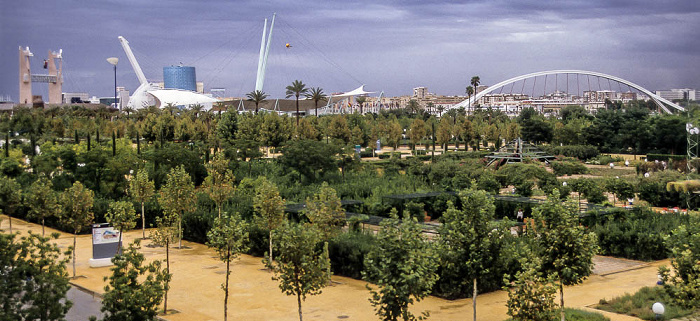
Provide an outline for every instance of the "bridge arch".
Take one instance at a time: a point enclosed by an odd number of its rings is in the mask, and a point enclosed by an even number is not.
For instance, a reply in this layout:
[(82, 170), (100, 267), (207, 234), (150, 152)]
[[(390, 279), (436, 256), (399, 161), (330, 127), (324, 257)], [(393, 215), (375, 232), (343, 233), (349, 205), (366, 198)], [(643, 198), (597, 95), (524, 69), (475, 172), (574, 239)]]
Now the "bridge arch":
[(686, 111), (683, 107), (659, 96), (644, 88), (636, 84), (624, 79), (603, 73), (580, 70), (552, 70), (550, 71), (542, 71), (514, 77), (491, 86), (468, 99), (452, 106), (451, 108), (465, 108), (470, 105), (472, 106), (482, 97), (502, 87), (526, 79), (541, 76), (560, 74), (574, 74), (598, 77), (607, 79), (624, 84), (643, 93), (652, 99), (656, 105), (667, 113), (671, 113), (668, 107), (671, 107), (679, 111)]

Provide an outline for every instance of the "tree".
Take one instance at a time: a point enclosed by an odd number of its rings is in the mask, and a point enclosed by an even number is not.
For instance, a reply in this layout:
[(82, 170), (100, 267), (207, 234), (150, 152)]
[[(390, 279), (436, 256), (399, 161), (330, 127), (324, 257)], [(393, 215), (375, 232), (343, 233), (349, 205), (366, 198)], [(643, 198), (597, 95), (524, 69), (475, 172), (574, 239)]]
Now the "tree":
[(72, 305), (71, 301), (66, 299), (66, 295), (70, 287), (66, 265), (70, 258), (70, 252), (62, 253), (57, 245), (53, 241), (59, 238), (59, 233), (54, 233), (49, 237), (43, 237), (30, 231), (28, 235), (22, 237), (18, 240), (18, 234), (0, 234), (0, 290), (0, 320), (62, 320)]
[(228, 111), (222, 114), (219, 120), (216, 125), (216, 136), (223, 141), (226, 145), (230, 146), (234, 145), (235, 142), (238, 137), (238, 116), (237, 111), (233, 110), (232, 111)]
[(119, 236), (119, 240), (117, 254), (120, 254), (122, 243), (122, 236), (125, 231), (132, 229), (136, 226), (136, 222), (138, 218), (131, 202), (123, 201), (110, 202), (105, 218), (111, 225), (120, 231)]
[[(450, 275), (449, 279), (455, 280), (459, 284), (443, 283), (451, 290), (455, 289), (465, 293), (469, 286), (469, 280), (473, 281), (472, 290), (474, 320), (476, 320), (477, 302), (477, 281), (481, 278), (487, 276), (500, 265), (498, 261), (504, 244), (504, 238), (508, 237), (507, 229), (501, 226), (494, 229), (491, 223), (494, 219), (495, 207), (493, 201), (489, 196), (487, 192), (471, 187), (458, 193), (462, 204), (461, 210), (450, 204), (447, 210), (443, 215), (443, 224), (440, 230), (440, 251), (443, 256), (444, 267), (440, 282), (447, 281), (445, 276)], [(464, 276), (467, 280), (461, 280)]]
[(265, 92), (258, 90), (256, 90), (246, 94), (247, 100), (255, 103), (255, 114), (258, 114), (258, 108), (260, 103), (265, 102), (268, 97), (268, 96)]
[(178, 233), (179, 229), (176, 225), (178, 218), (177, 214), (172, 212), (164, 212), (163, 217), (156, 217), (156, 228), (150, 233), (154, 243), (161, 246), (164, 246), (166, 251), (166, 267), (165, 272), (168, 276), (168, 278), (164, 280), (164, 297), (163, 301), (164, 305), (164, 314), (167, 314), (168, 311), (167, 307), (169, 286), (172, 274), (170, 273), (169, 256), (169, 252), (170, 244), (177, 240), (179, 235)]
[(149, 200), (153, 197), (155, 191), (154, 182), (148, 178), (148, 173), (146, 169), (142, 167), (131, 180), (129, 185), (128, 194), (136, 201), (140, 203), (141, 207), (142, 231), (142, 236), (145, 240), (146, 237), (145, 232), (145, 202)]
[(320, 173), (336, 172), (338, 168), (335, 157), (338, 152), (338, 148), (332, 144), (327, 144), (322, 142), (310, 140), (297, 140), (287, 142), (281, 150), (282, 156), (277, 159), (279, 163), (286, 168), (295, 170), (299, 173), (300, 177), (303, 176), (310, 181), (315, 181), (318, 177)]
[(327, 241), (339, 233), (341, 228), (345, 225), (345, 212), (341, 206), (341, 202), (335, 190), (325, 182), (323, 182), (318, 192), (311, 197), (307, 197), (305, 205), (304, 215), (309, 219), (310, 223), (320, 231), (322, 240)]
[(394, 119), (389, 120), (387, 124), (386, 133), (386, 138), (387, 144), (391, 146), (396, 150), (401, 141), (403, 131), (401, 126), (397, 119), (393, 118)]
[(383, 320), (416, 320), (415, 316), (408, 310), (409, 305), (419, 301), (428, 296), (434, 283), (438, 278), (436, 272), (438, 264), (437, 255), (431, 246), (424, 238), (420, 225), (408, 215), (399, 221), (395, 209), (392, 209), (391, 218), (381, 221), (381, 228), (377, 236), (376, 246), (366, 255), (364, 265), (363, 278), (376, 284), (377, 290), (367, 287), (371, 294), (370, 302), (375, 307), (376, 313)]
[(166, 270), (162, 268), (160, 260), (155, 260), (146, 265), (144, 256), (140, 251), (140, 240), (136, 240), (130, 244), (124, 253), (115, 256), (112, 261), (115, 266), (111, 268), (112, 276), (104, 277), (104, 281), (110, 281), (104, 288), (105, 292), (103, 296), (101, 311), (105, 313), (104, 321), (119, 321), (156, 320), (159, 305), (162, 301), (166, 286), (172, 275)]
[(480, 83), (480, 77), (478, 76), (473, 76), (470, 81), (470, 83), (473, 88), (474, 94), (477, 94), (478, 92), (478, 87)]
[(664, 266), (660, 267), (659, 272), (664, 283), (664, 288), (675, 303), (688, 308), (697, 308), (700, 304), (700, 263), (700, 224), (700, 220), (696, 219), (690, 219), (688, 224), (681, 225), (677, 228), (666, 238), (665, 242), (671, 253), (671, 266), (675, 273), (672, 275), (670, 270)]
[(447, 144), (451, 138), (452, 130), (452, 123), (448, 117), (444, 117), (440, 119), (440, 121), (437, 130), (436, 136), (437, 142), (443, 147), (443, 152), (447, 152)]
[(228, 160), (221, 154), (216, 155), (212, 161), (206, 165), (208, 173), (208, 175), (203, 185), (206, 192), (215, 203), (217, 205), (218, 217), (221, 218), (221, 211), (223, 203), (232, 196), (234, 189), (234, 182), (235, 178), (232, 171), (228, 167)]
[(427, 129), (424, 121), (420, 118), (416, 118), (412, 123), (410, 127), (409, 134), (409, 138), (413, 148), (415, 151), (415, 146), (419, 144), (421, 140), (425, 137)]
[(13, 214), (16, 207), (20, 205), (21, 201), (21, 186), (14, 178), (10, 178), (0, 174), (0, 208), (8, 217), (9, 221), (10, 233), (12, 233), (12, 218), (11, 214)]
[(76, 260), (76, 242), (77, 234), (83, 229), (90, 226), (94, 220), (94, 215), (92, 211), (94, 196), (93, 191), (85, 187), (77, 180), (70, 188), (63, 192), (61, 196), (62, 209), (60, 219), (63, 225), (68, 227), (73, 233), (72, 261), (73, 269), (73, 278), (77, 277), (75, 268)]
[(471, 109), (471, 97), (474, 93), (474, 87), (472, 86), (467, 86), (465, 92), (467, 94), (468, 98), (468, 110)]
[(318, 105), (319, 101), (327, 101), (328, 97), (323, 93), (323, 89), (319, 87), (312, 87), (306, 95), (306, 98), (311, 100), (314, 102), (315, 112), (315, 116), (318, 117)]
[(617, 199), (625, 201), (625, 199), (634, 197), (634, 186), (629, 182), (623, 179), (617, 178), (610, 178), (605, 181), (605, 189), (610, 192), (614, 194)]
[(299, 107), (299, 99), (300, 95), (304, 95), (308, 93), (309, 88), (306, 88), (305, 84), (299, 80), (295, 80), (291, 85), (286, 87), (286, 98), (295, 97), (296, 107), (296, 125), (299, 126), (299, 114), (300, 116)]
[(45, 219), (52, 216), (60, 216), (60, 206), (57, 193), (52, 190), (52, 181), (42, 175), (30, 187), (26, 198), (29, 208), (28, 217), (38, 219), (42, 226), (42, 236), (45, 236)]
[(556, 293), (556, 287), (552, 276), (545, 278), (539, 270), (541, 261), (529, 251), (526, 251), (525, 259), (520, 261), (523, 266), (523, 270), (517, 272), (512, 281), (506, 276), (504, 281), (510, 285), (503, 288), (508, 292), (508, 300), (506, 305), (508, 309), (508, 313), (514, 320), (529, 321), (552, 320), (556, 317), (557, 306), (554, 302)]
[(329, 281), (329, 276), (326, 272), (331, 262), (327, 254), (328, 242), (324, 243), (324, 250), (318, 251), (319, 233), (315, 228), (297, 224), (285, 223), (278, 233), (280, 238), (279, 246), (280, 252), (276, 263), (273, 269), (274, 273), (273, 280), (279, 281), (279, 288), (287, 295), (296, 295), (298, 304), (299, 320), (302, 321), (302, 303), (308, 295), (315, 295), (320, 294), (322, 289)]
[(189, 175), (182, 165), (175, 168), (172, 168), (167, 178), (166, 184), (161, 188), (159, 196), (159, 202), (164, 211), (174, 214), (178, 217), (178, 229), (179, 233), (178, 240), (179, 241), (178, 248), (182, 248), (182, 219), (185, 213), (191, 212), (196, 209), (196, 199), (195, 188)]
[(225, 293), (224, 304), (224, 321), (227, 321), (227, 308), (229, 293), (229, 287), (230, 265), (231, 261), (237, 259), (239, 255), (247, 249), (248, 237), (247, 227), (245, 221), (241, 219), (239, 215), (234, 215), (230, 216), (226, 215), (224, 218), (220, 217), (215, 220), (213, 228), (207, 234), (208, 241), (207, 245), (213, 248), (217, 253), (220, 259), (226, 263), (226, 274), (225, 283), (221, 285)]
[(273, 264), (273, 231), (281, 225), (284, 220), (284, 208), (285, 202), (279, 194), (277, 187), (266, 179), (261, 179), (259, 184), (256, 188), (253, 203), (256, 215), (256, 223), (263, 229), (268, 231), (269, 241), (269, 259), (268, 264)]
[(593, 264), (592, 259), (598, 249), (596, 235), (593, 231), (589, 233), (578, 222), (577, 205), (569, 200), (561, 204), (558, 190), (555, 189), (543, 204), (537, 207), (533, 211), (534, 226), (532, 227), (535, 232), (529, 234), (536, 247), (535, 252), (537, 257), (542, 258), (541, 272), (547, 275), (553, 275), (558, 282), (560, 295), (561, 320), (565, 321), (563, 286), (579, 284), (591, 274)]

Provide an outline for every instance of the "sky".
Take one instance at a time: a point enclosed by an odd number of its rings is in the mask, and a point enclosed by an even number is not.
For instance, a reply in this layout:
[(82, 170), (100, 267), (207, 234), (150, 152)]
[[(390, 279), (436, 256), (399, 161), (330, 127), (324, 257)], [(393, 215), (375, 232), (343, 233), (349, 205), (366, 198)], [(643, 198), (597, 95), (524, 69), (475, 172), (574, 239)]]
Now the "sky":
[[(49, 50), (63, 49), (64, 92), (86, 92), (95, 96), (112, 96), (114, 91), (114, 71), (105, 58), (118, 56), (117, 83), (133, 92), (139, 83), (117, 38), (122, 35), (127, 39), (147, 78), (152, 81), (162, 81), (162, 67), (182, 64), (196, 67), (197, 80), (204, 82), (205, 88), (226, 88), (226, 96), (242, 96), (254, 90), (258, 57), (264, 19), (276, 14), (264, 91), (274, 98), (283, 98), (286, 86), (298, 78), (310, 87), (322, 87), (326, 93), (349, 91), (364, 83), (369, 91), (383, 92), (387, 96), (411, 95), (414, 87), (422, 86), (439, 95), (462, 95), (472, 76), (479, 76), (482, 84), (487, 85), (532, 72), (561, 69), (577, 69), (599, 72), (626, 79), (650, 90), (677, 88), (700, 88), (700, 0), (474, 0), (452, 1), (422, 0), (279, 1), (239, 0), (93, 0), (0, 0), (0, 96), (18, 100), (18, 47), (29, 46), (33, 54), (32, 73), (44, 73), (42, 66)], [(33, 84), (33, 91), (47, 99), (48, 90), (45, 84)]]

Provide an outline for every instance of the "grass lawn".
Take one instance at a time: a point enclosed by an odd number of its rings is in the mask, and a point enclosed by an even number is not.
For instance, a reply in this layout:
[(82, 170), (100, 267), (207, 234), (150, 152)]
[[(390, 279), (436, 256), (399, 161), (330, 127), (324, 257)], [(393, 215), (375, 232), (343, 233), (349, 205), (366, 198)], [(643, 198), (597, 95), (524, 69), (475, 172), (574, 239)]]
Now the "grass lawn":
[(623, 296), (615, 298), (609, 301), (603, 300), (595, 307), (598, 309), (621, 314), (625, 314), (637, 317), (646, 320), (656, 320), (655, 316), (651, 310), (651, 306), (656, 302), (660, 302), (664, 304), (665, 308), (665, 312), (663, 320), (668, 320), (690, 315), (698, 310), (687, 309), (671, 304), (671, 299), (661, 286), (654, 287), (645, 287), (641, 289), (633, 295), (627, 294)]
[[(569, 308), (565, 308), (566, 321), (610, 321), (610, 319), (606, 317), (599, 313), (591, 312)], [(556, 315), (552, 321), (560, 320), (560, 314), (558, 311)], [(508, 319), (505, 321), (511, 321), (514, 319)]]

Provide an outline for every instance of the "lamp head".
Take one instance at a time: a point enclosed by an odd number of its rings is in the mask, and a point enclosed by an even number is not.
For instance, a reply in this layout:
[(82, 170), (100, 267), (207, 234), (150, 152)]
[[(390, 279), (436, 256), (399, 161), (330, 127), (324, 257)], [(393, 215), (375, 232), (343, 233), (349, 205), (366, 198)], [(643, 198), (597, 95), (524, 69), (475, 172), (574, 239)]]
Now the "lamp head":
[(115, 57), (111, 57), (106, 59), (107, 61), (108, 62), (113, 65), (116, 66), (119, 60), (119, 58)]
[(663, 315), (665, 311), (665, 308), (663, 304), (659, 302), (657, 302), (652, 305), (652, 312), (658, 315)]

